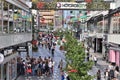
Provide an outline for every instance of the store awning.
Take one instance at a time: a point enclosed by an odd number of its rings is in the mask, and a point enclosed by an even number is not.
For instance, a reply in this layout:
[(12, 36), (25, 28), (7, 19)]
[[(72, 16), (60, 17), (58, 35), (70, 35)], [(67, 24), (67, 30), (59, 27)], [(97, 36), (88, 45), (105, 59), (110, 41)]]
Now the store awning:
[(101, 17), (106, 16), (108, 15), (108, 11), (104, 11), (97, 13), (89, 17), (88, 17), (87, 21), (93, 20), (92, 21), (95, 19), (97, 19)]
[(78, 21), (80, 19), (76, 18), (72, 18), (71, 20), (74, 22)]
[(85, 15), (80, 17), (82, 19), (87, 19), (87, 16)]
[(118, 12), (120, 12), (120, 7), (117, 8), (113, 10), (110, 10), (110, 15), (112, 15)]
[(113, 47), (109, 47), (110, 50), (113, 50), (120, 51), (120, 48)]

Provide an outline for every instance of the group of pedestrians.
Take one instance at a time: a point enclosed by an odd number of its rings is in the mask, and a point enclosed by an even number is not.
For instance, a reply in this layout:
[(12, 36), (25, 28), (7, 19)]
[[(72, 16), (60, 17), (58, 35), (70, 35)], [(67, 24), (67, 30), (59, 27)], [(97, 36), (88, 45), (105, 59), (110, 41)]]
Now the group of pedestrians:
[(42, 76), (44, 73), (47, 77), (48, 76), (53, 73), (53, 68), (55, 63), (52, 59), (51, 57), (46, 58), (45, 56), (43, 60), (40, 55), (38, 59), (34, 58), (27, 57), (26, 60), (21, 59), (20, 63), (19, 61), (18, 63), (17, 67), (18, 65), (18, 73), (19, 75), (23, 75), (30, 76), (28, 75), (33, 76)]
[[(108, 68), (106, 68), (106, 70), (104, 72), (104, 79), (107, 80), (120, 80), (118, 79), (119, 73), (119, 67), (117, 65), (116, 67), (111, 65), (110, 64)], [(101, 71), (99, 69), (97, 72), (97, 80), (102, 80), (101, 75)]]
[(57, 39), (55, 38), (53, 34), (45, 34), (47, 35), (43, 35), (39, 36), (39, 40), (38, 38), (39, 42), (39, 46), (40, 44), (43, 48), (44, 47), (50, 51), (48, 52), (52, 52), (51, 53), (54, 58), (54, 53)]

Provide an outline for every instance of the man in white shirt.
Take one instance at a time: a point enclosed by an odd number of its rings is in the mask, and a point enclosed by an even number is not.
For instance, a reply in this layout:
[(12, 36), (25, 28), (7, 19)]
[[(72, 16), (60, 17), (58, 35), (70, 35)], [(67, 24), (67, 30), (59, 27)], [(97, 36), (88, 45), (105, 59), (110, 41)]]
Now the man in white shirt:
[(49, 67), (49, 72), (52, 73), (52, 64), (53, 66), (52, 61), (49, 61), (48, 65)]
[(93, 59), (95, 63), (95, 67), (97, 63), (97, 57), (95, 55)]

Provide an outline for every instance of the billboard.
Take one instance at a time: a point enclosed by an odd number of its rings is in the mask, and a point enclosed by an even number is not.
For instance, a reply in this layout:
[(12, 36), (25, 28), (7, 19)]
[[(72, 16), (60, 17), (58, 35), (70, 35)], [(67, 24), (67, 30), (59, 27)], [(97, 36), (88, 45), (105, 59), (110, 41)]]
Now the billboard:
[(57, 2), (56, 10), (57, 9), (65, 9), (63, 10), (67, 9), (71, 10), (72, 8), (72, 10), (75, 9), (86, 9), (86, 3), (81, 3), (69, 2)]

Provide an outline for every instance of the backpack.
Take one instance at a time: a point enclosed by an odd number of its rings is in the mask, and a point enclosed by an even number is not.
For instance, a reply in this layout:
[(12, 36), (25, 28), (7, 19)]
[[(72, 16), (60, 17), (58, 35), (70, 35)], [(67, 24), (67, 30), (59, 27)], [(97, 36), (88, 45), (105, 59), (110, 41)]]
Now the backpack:
[(110, 70), (109, 75), (110, 73), (110, 77), (114, 77), (114, 70)]
[(40, 68), (41, 70), (42, 66), (40, 63), (38, 67), (39, 68)]
[(101, 77), (101, 73), (97, 73), (97, 78), (100, 79)]

